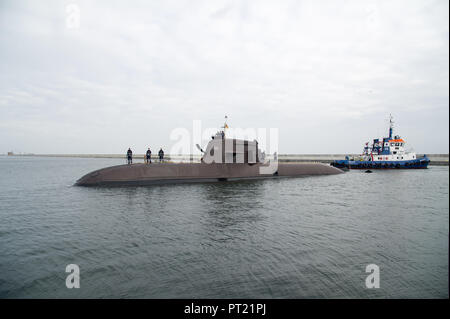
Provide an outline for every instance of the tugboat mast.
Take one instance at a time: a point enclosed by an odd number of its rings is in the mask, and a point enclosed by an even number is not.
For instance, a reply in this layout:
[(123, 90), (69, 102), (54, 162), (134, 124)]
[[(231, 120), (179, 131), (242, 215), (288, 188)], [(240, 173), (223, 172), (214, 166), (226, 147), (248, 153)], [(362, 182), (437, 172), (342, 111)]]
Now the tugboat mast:
[(392, 114), (390, 114), (390, 121), (389, 136), (389, 140), (391, 140), (393, 136), (393, 131), (394, 123)]

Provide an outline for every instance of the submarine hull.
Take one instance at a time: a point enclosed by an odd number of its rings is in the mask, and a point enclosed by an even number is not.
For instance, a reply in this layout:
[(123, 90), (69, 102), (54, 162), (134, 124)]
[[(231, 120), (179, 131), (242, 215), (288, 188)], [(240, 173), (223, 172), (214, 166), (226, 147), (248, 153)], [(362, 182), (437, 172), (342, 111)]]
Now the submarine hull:
[(241, 164), (231, 163), (227, 164), (185, 163), (139, 164), (113, 166), (94, 171), (85, 175), (77, 181), (75, 185), (80, 186), (108, 186), (147, 185), (175, 183), (211, 182), (270, 178), (291, 177), (314, 175), (329, 175), (342, 173), (343, 171), (337, 168), (327, 165), (319, 163), (279, 163), (276, 171), (271, 174), (261, 174), (260, 170), (265, 165), (260, 163), (254, 164)]

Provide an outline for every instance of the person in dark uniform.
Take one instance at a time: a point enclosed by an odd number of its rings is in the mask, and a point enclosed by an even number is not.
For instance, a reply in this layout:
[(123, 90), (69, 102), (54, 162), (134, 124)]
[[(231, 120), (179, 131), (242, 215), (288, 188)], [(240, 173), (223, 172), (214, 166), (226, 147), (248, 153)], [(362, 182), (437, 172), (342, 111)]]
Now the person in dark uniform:
[(164, 157), (164, 151), (161, 149), (163, 148), (161, 148), (158, 153), (160, 162), (162, 162)]
[(146, 153), (146, 163), (151, 163), (151, 151), (149, 147)]
[(130, 147), (127, 152), (127, 156), (128, 164), (132, 164), (132, 152)]

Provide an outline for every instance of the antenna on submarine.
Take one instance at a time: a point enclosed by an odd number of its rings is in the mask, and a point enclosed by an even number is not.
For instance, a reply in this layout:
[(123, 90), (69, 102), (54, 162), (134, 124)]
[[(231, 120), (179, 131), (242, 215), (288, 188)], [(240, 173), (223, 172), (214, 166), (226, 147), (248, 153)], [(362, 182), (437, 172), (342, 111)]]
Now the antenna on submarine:
[(223, 128), (223, 134), (225, 137), (225, 131), (228, 127), (227, 122), (228, 117), (226, 114), (224, 118), (225, 118), (224, 124), (222, 128)]

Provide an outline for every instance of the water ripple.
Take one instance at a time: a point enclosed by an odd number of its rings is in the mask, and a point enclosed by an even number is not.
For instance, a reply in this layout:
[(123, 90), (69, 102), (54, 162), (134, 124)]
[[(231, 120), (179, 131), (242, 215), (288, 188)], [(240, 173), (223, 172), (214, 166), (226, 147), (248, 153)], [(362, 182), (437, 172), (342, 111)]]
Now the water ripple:
[[(120, 298), (350, 298), (354, 297), (373, 298), (448, 298), (448, 252), (449, 198), (448, 167), (433, 167), (429, 170), (378, 172), (367, 174), (352, 171), (342, 175), (272, 180), (144, 187), (85, 188), (71, 186), (75, 180), (91, 170), (119, 163), (118, 160), (97, 159), (27, 158), (0, 158), (0, 170), (4, 173), (0, 182), (0, 297), (43, 298), (115, 297)], [(70, 290), (65, 287), (65, 265), (75, 263), (80, 266), (82, 289)], [(379, 264), (381, 273), (381, 288), (376, 290), (365, 289), (365, 266), (371, 263)]]

